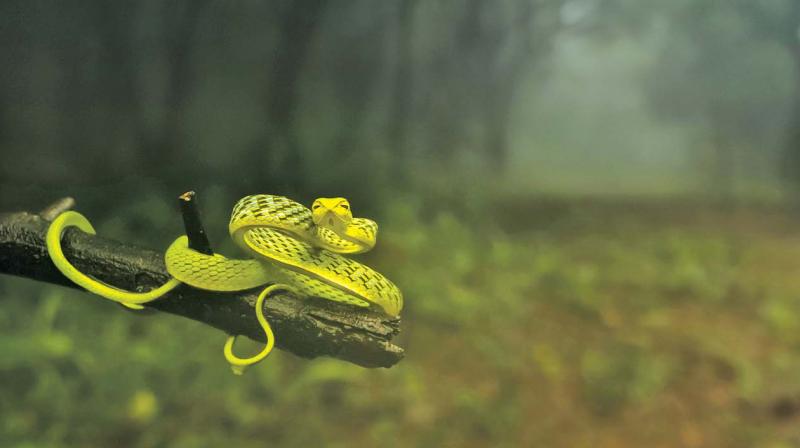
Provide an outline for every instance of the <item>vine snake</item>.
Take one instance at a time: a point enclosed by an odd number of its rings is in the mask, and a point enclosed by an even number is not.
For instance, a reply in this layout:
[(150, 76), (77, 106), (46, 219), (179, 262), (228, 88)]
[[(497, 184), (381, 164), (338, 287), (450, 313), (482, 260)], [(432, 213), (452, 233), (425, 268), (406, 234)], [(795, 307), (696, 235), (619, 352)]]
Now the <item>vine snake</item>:
[(251, 255), (252, 259), (230, 259), (218, 254), (208, 255), (189, 249), (187, 236), (179, 236), (167, 249), (164, 259), (170, 278), (165, 284), (147, 292), (132, 292), (123, 290), (94, 279), (76, 269), (65, 257), (60, 241), (65, 228), (74, 227), (93, 235), (96, 231), (84, 216), (74, 211), (64, 212), (53, 221), (47, 230), (46, 243), (50, 258), (61, 273), (86, 290), (134, 309), (141, 309), (143, 304), (159, 298), (182, 283), (201, 289), (215, 291), (239, 291), (267, 285), (259, 295), (255, 306), (257, 319), (265, 332), (267, 343), (260, 353), (248, 358), (241, 358), (232, 353), (236, 335), (229, 335), (223, 352), (234, 373), (242, 374), (245, 368), (261, 361), (270, 353), (274, 345), (274, 335), (263, 313), (263, 302), (272, 292), (282, 289), (307, 297), (319, 297), (360, 307), (376, 306), (389, 315), (398, 316), (404, 303), (401, 292), (392, 282), (376, 271), (342, 255), (363, 253), (375, 247), (378, 227), (373, 220), (353, 217), (349, 202), (343, 198), (317, 198), (310, 209), (284, 196), (261, 194), (243, 197), (234, 205), (228, 230), (235, 243)]

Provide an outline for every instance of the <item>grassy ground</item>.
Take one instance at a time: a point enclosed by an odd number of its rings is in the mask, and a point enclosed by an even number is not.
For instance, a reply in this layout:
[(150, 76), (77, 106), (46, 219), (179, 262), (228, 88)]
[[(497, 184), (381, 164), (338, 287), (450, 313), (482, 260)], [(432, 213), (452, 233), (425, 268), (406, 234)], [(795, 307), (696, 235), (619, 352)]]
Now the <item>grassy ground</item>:
[(220, 354), (224, 335), (195, 323), (168, 316), (139, 316), (88, 295), (18, 279), (0, 278), (0, 383), (0, 445), (5, 446), (291, 446), (393, 446), (780, 447), (800, 446), (800, 228), (796, 217), (774, 208), (742, 207), (724, 210), (700, 204), (530, 200), (517, 198), (475, 210), (425, 212), (413, 202), (397, 202), (384, 214), (380, 247), (367, 259), (403, 287), (407, 299), (401, 343), (407, 348), (407, 359), (390, 370), (366, 370), (333, 360), (304, 361), (280, 352), (242, 378), (231, 376)]

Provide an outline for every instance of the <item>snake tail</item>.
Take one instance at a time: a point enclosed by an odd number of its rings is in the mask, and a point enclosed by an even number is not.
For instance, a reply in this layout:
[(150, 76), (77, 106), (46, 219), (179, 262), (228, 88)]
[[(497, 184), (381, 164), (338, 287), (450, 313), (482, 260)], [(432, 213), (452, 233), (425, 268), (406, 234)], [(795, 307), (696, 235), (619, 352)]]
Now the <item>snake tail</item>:
[(172, 278), (164, 284), (152, 290), (140, 293), (123, 290), (94, 279), (81, 272), (68, 261), (63, 252), (61, 245), (61, 238), (65, 230), (70, 227), (76, 227), (86, 233), (93, 235), (97, 233), (86, 218), (78, 212), (68, 211), (59, 215), (49, 226), (46, 236), (46, 244), (50, 258), (58, 270), (66, 277), (76, 284), (93, 293), (108, 299), (122, 304), (130, 308), (141, 309), (141, 305), (159, 298), (181, 284), (177, 279)]
[(274, 346), (274, 335), (270, 325), (263, 314), (263, 306), (264, 300), (274, 292), (280, 290), (285, 290), (294, 293), (294, 290), (290, 286), (282, 284), (274, 284), (265, 288), (259, 295), (255, 305), (257, 319), (265, 333), (266, 339), (266, 344), (262, 351), (252, 357), (244, 358), (240, 358), (233, 353), (233, 348), (237, 335), (229, 335), (224, 346), (224, 355), (235, 375), (242, 375), (246, 368), (261, 361), (269, 355)]

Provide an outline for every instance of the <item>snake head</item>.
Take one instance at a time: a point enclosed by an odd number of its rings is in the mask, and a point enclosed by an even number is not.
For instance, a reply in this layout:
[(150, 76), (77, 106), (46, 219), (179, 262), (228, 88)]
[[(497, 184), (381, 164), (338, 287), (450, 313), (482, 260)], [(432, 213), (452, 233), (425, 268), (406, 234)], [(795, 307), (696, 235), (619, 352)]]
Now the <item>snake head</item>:
[(345, 232), (353, 217), (349, 202), (344, 198), (338, 197), (336, 198), (317, 198), (311, 207), (313, 220), (316, 225), (328, 228), (339, 234)]

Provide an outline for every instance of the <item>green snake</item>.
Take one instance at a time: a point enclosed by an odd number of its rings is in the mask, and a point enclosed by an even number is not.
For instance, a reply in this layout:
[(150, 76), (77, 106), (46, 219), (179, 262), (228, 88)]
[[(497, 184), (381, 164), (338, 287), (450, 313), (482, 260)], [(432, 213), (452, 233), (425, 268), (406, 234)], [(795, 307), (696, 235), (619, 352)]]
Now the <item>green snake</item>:
[(95, 234), (95, 230), (84, 216), (74, 211), (63, 212), (49, 226), (46, 238), (47, 249), (51, 259), (62, 274), (88, 291), (135, 309), (141, 309), (143, 304), (159, 298), (182, 283), (201, 289), (215, 291), (239, 291), (267, 285), (256, 301), (256, 316), (265, 333), (267, 342), (261, 352), (249, 358), (240, 358), (232, 353), (236, 335), (229, 335), (224, 347), (224, 355), (235, 373), (241, 374), (246, 367), (261, 361), (270, 353), (274, 345), (274, 337), (270, 326), (263, 314), (263, 302), (274, 290), (285, 289), (301, 296), (319, 297), (360, 307), (378, 307), (390, 316), (398, 316), (403, 306), (402, 294), (396, 285), (375, 270), (342, 255), (363, 253), (373, 248), (376, 242), (378, 226), (373, 220), (353, 217), (349, 202), (343, 198), (317, 198), (311, 209), (283, 196), (260, 194), (243, 197), (234, 205), (229, 225), (229, 232), (233, 240), (254, 258), (250, 259), (230, 259), (218, 254), (207, 255), (189, 248), (187, 236), (178, 237), (167, 249), (164, 260), (171, 279), (159, 287), (144, 293), (126, 291), (98, 281), (77, 270), (66, 258), (61, 247), (61, 237), (67, 227), (76, 227), (89, 234)]

